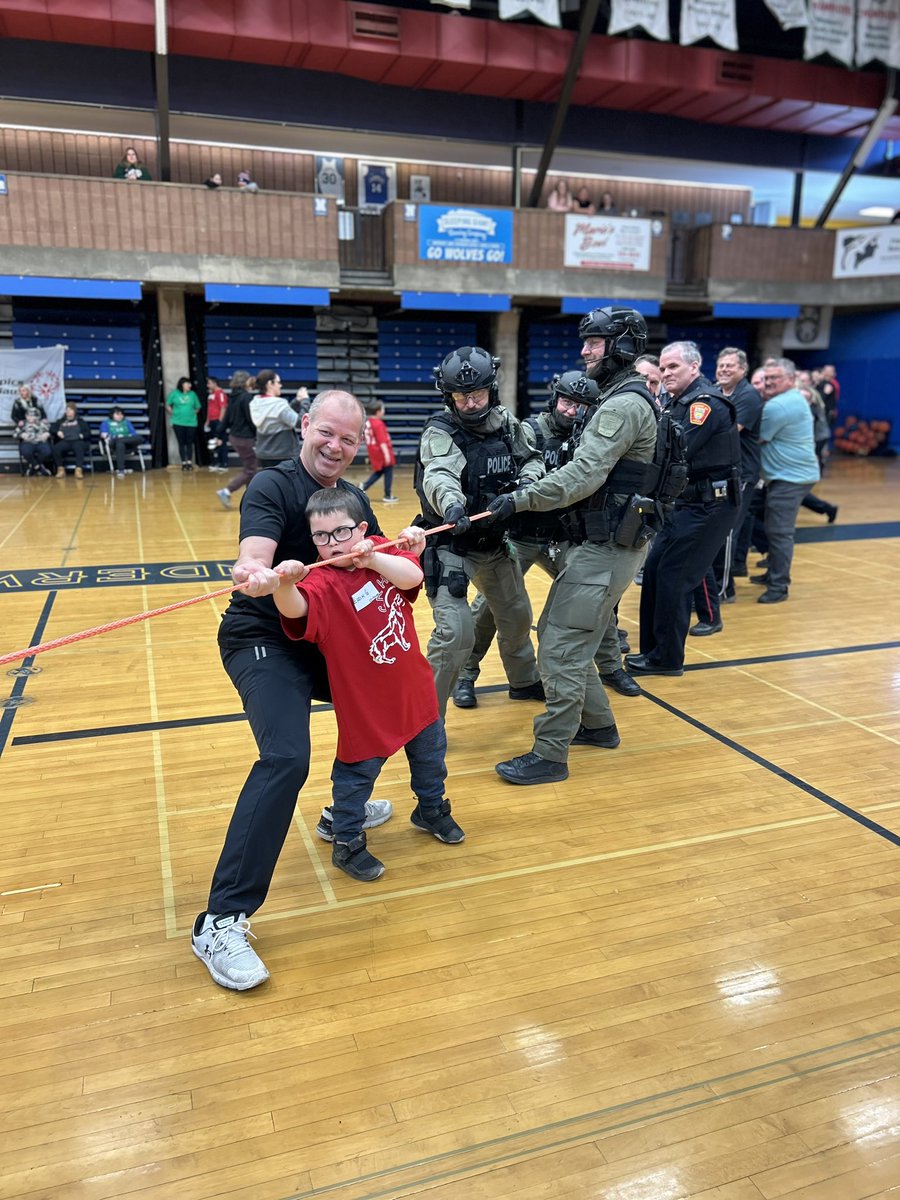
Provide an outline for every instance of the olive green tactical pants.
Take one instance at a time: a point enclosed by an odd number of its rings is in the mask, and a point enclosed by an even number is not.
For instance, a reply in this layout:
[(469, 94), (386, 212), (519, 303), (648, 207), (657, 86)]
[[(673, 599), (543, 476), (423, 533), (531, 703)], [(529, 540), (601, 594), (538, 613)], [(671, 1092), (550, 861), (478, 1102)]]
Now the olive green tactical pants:
[[(480, 665), (487, 652), (496, 633), (496, 625), (490, 608), (480, 591), (472, 602), (471, 609), (475, 634), (473, 649), (458, 678), (474, 682), (480, 673)], [(529, 542), (512, 540), (523, 575), (535, 564), (554, 579), (559, 572), (561, 559), (565, 545), (560, 543), (560, 552), (555, 561), (546, 552), (544, 543)], [(616, 616), (613, 612), (594, 659), (598, 674), (609, 674), (622, 668), (622, 657)]]
[(555, 762), (567, 762), (569, 745), (581, 724), (594, 729), (614, 724), (613, 712), (593, 660), (608, 628), (615, 607), (646, 557), (647, 548), (625, 549), (611, 542), (603, 545), (587, 543), (568, 547), (559, 562), (560, 571), (552, 586), (538, 625), (538, 662), (546, 696), (546, 711), (534, 720), (534, 752)]
[(507, 557), (503, 551), (473, 551), (463, 556), (455, 555), (449, 547), (438, 547), (436, 552), (443, 569), (443, 580), (431, 602), (434, 622), (426, 653), (434, 674), (441, 717), (445, 715), (448, 700), (462, 668), (472, 651), (475, 636), (472, 616), (466, 597), (452, 597), (447, 586), (448, 572), (461, 572), (477, 587), (490, 607), (497, 627), (498, 649), (511, 687), (526, 687), (538, 681), (539, 675), (531, 638), (532, 611), (518, 561)]

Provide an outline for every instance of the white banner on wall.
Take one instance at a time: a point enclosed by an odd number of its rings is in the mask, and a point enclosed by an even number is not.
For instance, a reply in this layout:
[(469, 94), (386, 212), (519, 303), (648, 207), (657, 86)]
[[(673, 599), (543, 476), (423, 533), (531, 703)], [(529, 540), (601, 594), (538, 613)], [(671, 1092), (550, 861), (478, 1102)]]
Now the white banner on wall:
[(728, 50), (738, 51), (735, 9), (735, 0), (681, 0), (680, 41), (683, 45), (693, 44), (706, 36)]
[(617, 271), (649, 271), (652, 238), (651, 221), (647, 219), (592, 216), (568, 214), (565, 219), (564, 265), (568, 267)]
[(19, 387), (24, 383), (30, 386), (33, 394), (51, 421), (62, 419), (65, 407), (64, 372), (64, 346), (58, 346), (16, 350), (0, 350), (0, 423), (10, 423), (12, 405), (18, 397)]
[(900, 224), (837, 230), (835, 236), (835, 253), (833, 271), (834, 278), (854, 278), (891, 275), (900, 275)]
[(524, 14), (531, 14), (546, 24), (558, 27), (561, 25), (559, 6), (559, 0), (499, 0), (499, 15), (501, 20), (509, 20)]
[(808, 24), (806, 0), (765, 0), (766, 6), (777, 19), (782, 29), (787, 30), (795, 28), (805, 28)]
[(825, 53), (848, 66), (852, 66), (854, 60), (855, 0), (808, 0), (808, 23), (804, 48), (804, 58), (808, 60)]
[(832, 306), (801, 306), (798, 316), (786, 320), (782, 343), (784, 349), (828, 349), (830, 342), (830, 335), (833, 310)]
[(637, 27), (643, 28), (651, 37), (666, 41), (670, 40), (669, 11), (668, 0), (612, 0), (608, 33), (612, 35), (628, 31)]
[(859, 0), (857, 15), (856, 40), (856, 63), (860, 68), (875, 58), (891, 68), (900, 69), (900, 0)]

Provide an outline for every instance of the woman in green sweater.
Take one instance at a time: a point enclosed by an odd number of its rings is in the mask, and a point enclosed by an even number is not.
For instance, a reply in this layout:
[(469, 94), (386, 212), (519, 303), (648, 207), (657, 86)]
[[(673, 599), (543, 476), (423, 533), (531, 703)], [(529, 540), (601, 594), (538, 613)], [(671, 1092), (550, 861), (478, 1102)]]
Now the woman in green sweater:
[(198, 424), (198, 414), (201, 407), (199, 399), (192, 389), (191, 379), (182, 377), (167, 398), (166, 409), (170, 416), (179, 447), (182, 471), (193, 471), (193, 461)]

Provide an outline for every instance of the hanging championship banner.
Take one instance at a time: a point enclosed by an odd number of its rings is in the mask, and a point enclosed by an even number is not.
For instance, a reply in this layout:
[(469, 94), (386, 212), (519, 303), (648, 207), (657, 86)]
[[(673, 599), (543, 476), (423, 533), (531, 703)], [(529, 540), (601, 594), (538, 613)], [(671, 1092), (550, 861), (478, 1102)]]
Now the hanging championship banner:
[(826, 53), (836, 60), (852, 67), (854, 59), (855, 0), (808, 0), (808, 23), (804, 47), (804, 58), (809, 60)]
[(345, 182), (344, 159), (340, 157), (333, 157), (317, 155), (315, 159), (315, 184), (317, 194), (335, 197), (338, 202), (343, 204), (345, 196)]
[(499, 16), (501, 20), (509, 20), (521, 15), (528, 14), (532, 15), (546, 24), (557, 27), (561, 25), (559, 6), (559, 0), (499, 0)]
[(856, 65), (860, 68), (875, 58), (891, 68), (900, 69), (900, 0), (860, 0), (857, 14), (856, 37)]
[(891, 225), (838, 230), (835, 234), (835, 250), (833, 272), (834, 278), (853, 278), (879, 276), (900, 275), (900, 225)]
[(735, 0), (681, 0), (680, 41), (683, 45), (693, 44), (706, 36), (728, 50), (738, 51), (735, 9)]
[(395, 164), (360, 162), (358, 166), (358, 185), (359, 207), (371, 210), (375, 209), (379, 210), (396, 198)]
[(58, 346), (16, 350), (0, 350), (0, 423), (11, 423), (11, 411), (22, 384), (29, 385), (36, 400), (43, 408), (49, 421), (54, 421), (62, 418), (65, 408), (64, 371), (64, 346)]
[(568, 267), (615, 271), (649, 271), (652, 234), (650, 219), (626, 218), (569, 214), (565, 218), (564, 264)]
[(612, 0), (608, 34), (612, 35), (628, 31), (637, 27), (644, 29), (650, 36), (658, 40), (670, 41), (669, 10), (668, 0)]
[(787, 30), (795, 28), (805, 28), (808, 24), (806, 5), (806, 0), (764, 0), (766, 6), (777, 19), (782, 29)]

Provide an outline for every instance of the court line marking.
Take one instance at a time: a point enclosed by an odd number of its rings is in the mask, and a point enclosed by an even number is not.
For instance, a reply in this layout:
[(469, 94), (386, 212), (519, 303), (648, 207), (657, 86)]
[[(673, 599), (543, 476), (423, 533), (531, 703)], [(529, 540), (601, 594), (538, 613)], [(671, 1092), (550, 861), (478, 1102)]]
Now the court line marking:
[(10, 539), (38, 506), (51, 493), (48, 487), (27, 510), (18, 521), (10, 530), (0, 543), (0, 549), (4, 548)]
[[(299, 807), (295, 807), (294, 818), (294, 823), (302, 839), (308, 857), (326, 900), (326, 907), (333, 908), (339, 904), (338, 900), (332, 884), (316, 850), (313, 837), (301, 816)], [(233, 803), (228, 806), (233, 807)]]
[(15, 889), (0, 892), (0, 896), (10, 896), (43, 891), (49, 889), (61, 887), (62, 883), (58, 881), (50, 883)]
[[(369, 1192), (355, 1200), (380, 1200), (416, 1189), (429, 1188), (454, 1178), (471, 1178), (515, 1161), (524, 1161), (566, 1147), (597, 1140), (640, 1124), (661, 1121), (682, 1113), (699, 1110), (787, 1082), (875, 1059), (900, 1050), (900, 1041), (883, 1046), (870, 1045), (860, 1052), (818, 1063), (807, 1061), (815, 1056), (820, 1057), (899, 1033), (896, 1027), (766, 1062), (724, 1075), (707, 1078), (669, 1090), (508, 1133), (466, 1146), (452, 1149), (291, 1194), (286, 1200), (307, 1200), (348, 1188), (356, 1188), (414, 1171), (420, 1171), (480, 1152), (498, 1150), (520, 1143), (519, 1149), (491, 1155), (481, 1161), (421, 1175), (405, 1184), (395, 1180), (389, 1188)], [(598, 1123), (595, 1127), (532, 1146), (520, 1146), (524, 1139), (552, 1135), (592, 1121)], [(781, 1068), (782, 1074), (726, 1089), (722, 1085)], [(641, 1114), (639, 1107), (686, 1097), (682, 1102)], [(614, 1169), (623, 1163), (603, 1161), (596, 1166)], [(705, 1090), (712, 1093), (693, 1100), (687, 1098), (691, 1093)], [(628, 1114), (624, 1119), (603, 1123), (603, 1119)]]
[(769, 680), (763, 679), (747, 669), (739, 671), (742, 675), (761, 683), (790, 697), (826, 713), (831, 717), (839, 719), (842, 723), (846, 723), (857, 727), (873, 735), (900, 746), (900, 739), (888, 734), (873, 729), (861, 723), (860, 719), (841, 715), (816, 701), (802, 696)]
[[(167, 479), (163, 484), (163, 489), (168, 499), (173, 513), (192, 559), (196, 562), (198, 559), (189, 534), (174, 499)], [(217, 627), (221, 618), (221, 612), (215, 600), (208, 601), (212, 607)], [(203, 584), (204, 591), (209, 591), (211, 586), (208, 582)], [(143, 554), (141, 550), (140, 555), (142, 560)], [(148, 606), (145, 600), (145, 608)]]
[[(177, 933), (177, 917), (171, 855), (165, 777), (159, 728), (152, 728), (151, 739), (162, 889), (162, 898), (167, 938), (172, 939)], [(152, 721), (158, 725), (158, 695), (152, 639), (151, 622), (145, 620), (143, 627), (146, 660), (148, 675), (148, 697)], [(143, 539), (140, 498), (134, 490), (136, 532), (139, 554), (143, 557)], [(149, 606), (149, 590), (144, 584), (141, 588), (142, 603), (145, 609)]]

